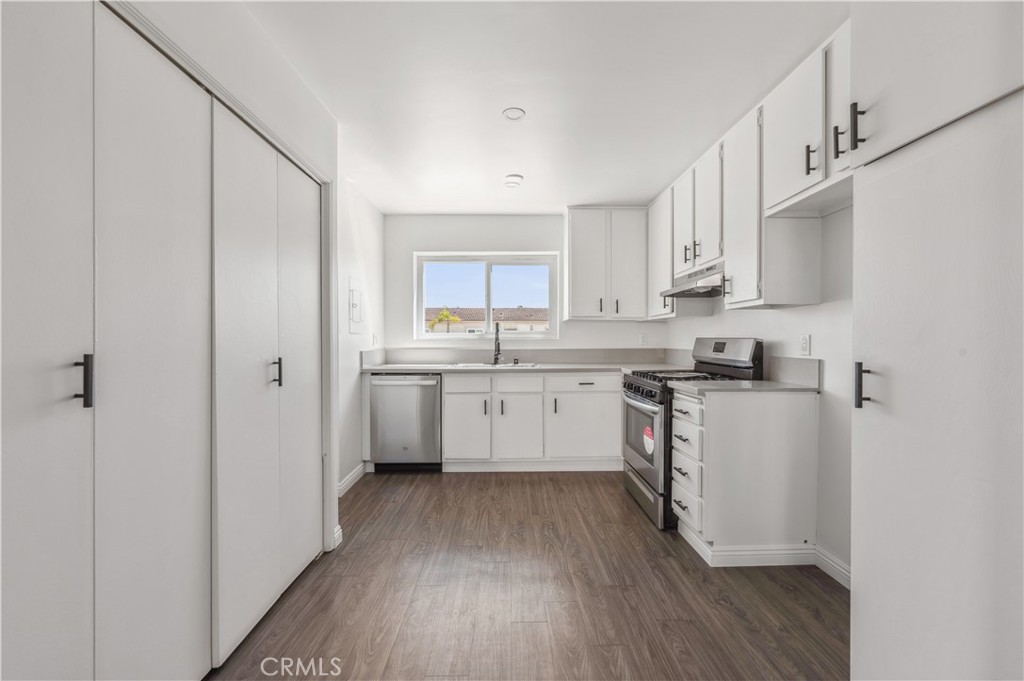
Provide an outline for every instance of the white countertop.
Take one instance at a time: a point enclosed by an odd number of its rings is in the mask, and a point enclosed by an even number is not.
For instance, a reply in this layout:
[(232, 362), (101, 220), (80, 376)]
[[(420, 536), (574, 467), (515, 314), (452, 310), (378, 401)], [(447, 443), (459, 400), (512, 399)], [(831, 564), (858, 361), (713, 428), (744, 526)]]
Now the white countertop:
[(768, 380), (752, 381), (734, 380), (732, 381), (669, 381), (668, 386), (673, 390), (682, 394), (701, 395), (716, 392), (819, 392), (816, 387)]
[(499, 368), (490, 365), (469, 367), (450, 364), (388, 364), (362, 367), (362, 373), (394, 374), (409, 373), (516, 373), (573, 372), (624, 372), (636, 369), (647, 369), (666, 370), (688, 368), (667, 364), (647, 363), (626, 365), (619, 363), (543, 363), (536, 366), (513, 366), (506, 363)]

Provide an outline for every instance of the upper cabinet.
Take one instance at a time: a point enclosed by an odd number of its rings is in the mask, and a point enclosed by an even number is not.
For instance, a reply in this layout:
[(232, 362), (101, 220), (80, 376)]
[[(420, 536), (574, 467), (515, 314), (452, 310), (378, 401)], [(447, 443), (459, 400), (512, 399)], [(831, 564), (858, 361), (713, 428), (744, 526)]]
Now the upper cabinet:
[(705, 265), (723, 256), (722, 225), (721, 144), (716, 144), (701, 157), (693, 168), (694, 180), (694, 256), (696, 265)]
[(727, 274), (724, 284), (724, 299), (726, 304), (754, 300), (760, 297), (760, 250), (762, 215), (759, 192), (760, 166), (760, 109), (756, 109), (748, 114), (727, 133), (723, 141), (723, 225), (724, 239), (728, 245)]
[(764, 205), (770, 207), (810, 187), (824, 178), (824, 156), (823, 133), (824, 111), (824, 51), (817, 50), (793, 71), (765, 100), (763, 106), (764, 152)]
[(1021, 26), (1024, 19), (1024, 4), (995, 2), (989, 3), (851, 3), (852, 76), (850, 108), (859, 111), (856, 123), (858, 142), (850, 160), (855, 167), (863, 165), (1024, 85), (1024, 52)]
[(689, 169), (671, 188), (672, 194), (673, 226), (673, 273), (677, 278), (695, 267), (695, 260), (693, 254), (694, 230), (694, 187), (693, 170)]
[(603, 208), (574, 207), (569, 209), (566, 237), (566, 319), (646, 319), (647, 267), (646, 209), (641, 207)]
[(850, 167), (849, 141), (851, 62), (851, 26), (848, 20), (835, 33), (824, 49), (825, 61), (825, 78), (827, 94), (825, 104), (826, 129), (824, 162), (827, 176), (831, 176)]
[(647, 296), (647, 318), (658, 318), (670, 316), (674, 313), (673, 298), (662, 298), (660, 292), (672, 287), (673, 278), (673, 211), (672, 188), (662, 192), (648, 208), (648, 239), (647, 262), (648, 285)]

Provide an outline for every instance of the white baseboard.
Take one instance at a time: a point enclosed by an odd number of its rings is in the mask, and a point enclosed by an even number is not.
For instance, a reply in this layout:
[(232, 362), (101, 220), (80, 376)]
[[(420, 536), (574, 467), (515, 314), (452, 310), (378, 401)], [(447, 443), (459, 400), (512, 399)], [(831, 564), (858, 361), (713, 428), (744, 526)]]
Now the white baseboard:
[(729, 546), (711, 546), (693, 530), (683, 523), (679, 523), (679, 532), (710, 567), (768, 566), (793, 565), (813, 565), (816, 561), (817, 552), (814, 545)]
[(518, 460), (443, 461), (443, 472), (529, 472), (552, 471), (623, 471), (623, 461), (621, 457), (589, 457), (574, 459), (552, 459)]
[(337, 496), (340, 498), (362, 477), (365, 471), (365, 467), (362, 462), (342, 479), (337, 486)]
[(343, 533), (342, 529), (339, 524), (334, 530), (334, 548), (340, 546), (343, 540)]
[(851, 578), (850, 567), (830, 553), (820, 547), (817, 547), (815, 565), (846, 588), (850, 590)]

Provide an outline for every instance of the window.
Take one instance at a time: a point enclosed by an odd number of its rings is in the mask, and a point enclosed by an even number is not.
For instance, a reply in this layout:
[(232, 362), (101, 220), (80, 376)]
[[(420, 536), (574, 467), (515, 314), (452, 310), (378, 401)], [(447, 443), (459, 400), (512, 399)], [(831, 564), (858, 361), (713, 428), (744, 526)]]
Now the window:
[(557, 253), (415, 253), (416, 276), (415, 337), (419, 339), (440, 339), (492, 337), (495, 323), (499, 323), (501, 333), (508, 336), (557, 338)]

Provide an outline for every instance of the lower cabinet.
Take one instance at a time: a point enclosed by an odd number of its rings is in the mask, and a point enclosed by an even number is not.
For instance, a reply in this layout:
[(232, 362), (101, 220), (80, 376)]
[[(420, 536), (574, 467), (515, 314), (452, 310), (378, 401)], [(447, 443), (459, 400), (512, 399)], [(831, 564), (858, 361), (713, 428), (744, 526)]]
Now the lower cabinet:
[(456, 463), (503, 461), (504, 470), (519, 461), (527, 468), (535, 465), (557, 470), (559, 459), (578, 470), (582, 459), (602, 459), (593, 465), (613, 468), (621, 456), (621, 376), (617, 373), (586, 375), (566, 372), (544, 376), (535, 374), (506, 375), (450, 374), (444, 376), (442, 415), (443, 461)]

